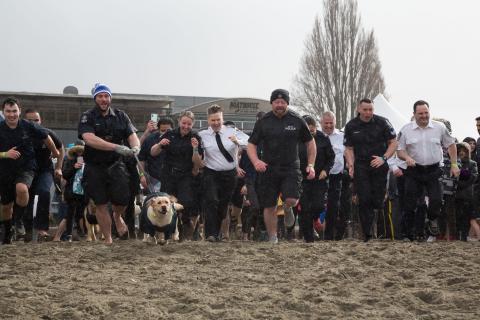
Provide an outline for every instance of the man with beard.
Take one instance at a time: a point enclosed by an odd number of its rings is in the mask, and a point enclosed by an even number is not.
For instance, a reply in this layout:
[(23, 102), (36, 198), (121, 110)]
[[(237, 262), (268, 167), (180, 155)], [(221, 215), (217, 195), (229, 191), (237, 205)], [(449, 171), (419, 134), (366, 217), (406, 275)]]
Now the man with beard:
[[(130, 157), (139, 153), (139, 140), (136, 134), (136, 129), (131, 122), (128, 116), (122, 111), (111, 107), (111, 90), (104, 84), (95, 84), (92, 94), (96, 106), (82, 114), (78, 128), (79, 137), (85, 141), (84, 160), (85, 164), (84, 175), (86, 182), (86, 193), (94, 202), (96, 206), (96, 216), (107, 245), (112, 243), (111, 228), (111, 220), (107, 205), (111, 202), (113, 209), (113, 217), (117, 231), (121, 239), (128, 239), (128, 230), (122, 216), (129, 201), (129, 175), (128, 170), (121, 156)], [(127, 147), (127, 143), (131, 148)]]
[[(247, 148), (248, 155), (257, 172), (259, 172), (259, 201), (264, 210), (264, 217), (270, 243), (278, 243), (276, 207), (279, 195), (282, 195), (284, 206), (286, 227), (290, 227), (295, 223), (291, 221), (293, 216), (292, 207), (297, 205), (300, 194), (302, 178), (301, 170), (305, 170), (307, 180), (315, 179), (315, 169), (316, 145), (307, 125), (303, 119), (297, 114), (288, 109), (290, 99), (288, 91), (281, 89), (277, 89), (272, 92), (270, 99), (272, 110), (256, 123)], [(307, 165), (304, 169), (300, 167), (298, 147), (299, 143), (305, 143), (307, 151)], [(258, 144), (263, 144), (263, 157), (261, 161), (258, 156), (257, 149)]]
[(430, 234), (429, 241), (434, 241), (439, 232), (437, 219), (439, 215), (442, 203), (442, 188), (439, 178), (442, 174), (441, 165), (443, 161), (443, 154), (442, 147), (447, 148), (451, 164), (450, 175), (458, 178), (460, 171), (457, 164), (457, 152), (455, 140), (450, 134), (444, 124), (438, 121), (430, 120), (429, 105), (426, 101), (420, 100), (414, 103), (413, 112), (415, 120), (403, 127), (399, 133), (398, 158), (405, 160), (408, 167), (405, 172), (405, 190), (404, 221), (406, 232), (406, 237), (411, 240), (415, 239), (413, 234), (415, 211), (418, 197), (422, 195), (425, 187), (428, 198), (428, 211), (427, 215), (429, 220), (428, 228)]

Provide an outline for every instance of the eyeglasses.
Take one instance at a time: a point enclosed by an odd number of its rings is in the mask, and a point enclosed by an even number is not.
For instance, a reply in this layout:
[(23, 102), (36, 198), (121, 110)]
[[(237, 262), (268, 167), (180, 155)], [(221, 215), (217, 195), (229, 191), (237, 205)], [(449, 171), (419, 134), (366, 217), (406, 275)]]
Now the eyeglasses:
[(40, 119), (28, 119), (28, 121), (33, 122), (40, 122)]

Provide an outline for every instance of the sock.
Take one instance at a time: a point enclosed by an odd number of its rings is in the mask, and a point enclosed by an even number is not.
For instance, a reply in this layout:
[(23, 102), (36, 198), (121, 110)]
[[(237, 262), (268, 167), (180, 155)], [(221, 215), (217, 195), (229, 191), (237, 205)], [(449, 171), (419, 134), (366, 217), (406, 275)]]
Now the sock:
[(10, 244), (12, 239), (12, 219), (8, 220), (5, 220), (1, 223), (3, 223), (5, 232), (4, 233), (4, 237), (3, 244)]
[(26, 214), (26, 208), (28, 207), (22, 207), (18, 205), (15, 202), (13, 209), (14, 215), (18, 220), (23, 221), (23, 224), (26, 232), (30, 231), (31, 232), (32, 231), (33, 221), (33, 217), (27, 217)]

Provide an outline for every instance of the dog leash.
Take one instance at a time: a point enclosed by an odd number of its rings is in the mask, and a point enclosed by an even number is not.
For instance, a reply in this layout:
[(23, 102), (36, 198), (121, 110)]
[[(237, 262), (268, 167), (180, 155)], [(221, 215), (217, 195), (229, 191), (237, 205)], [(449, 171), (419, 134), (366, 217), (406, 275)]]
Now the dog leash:
[(147, 183), (147, 191), (149, 194), (152, 193), (152, 190), (150, 190), (150, 179), (148, 174), (144, 171), (140, 162), (137, 155), (135, 154), (134, 153), (134, 157), (137, 163), (137, 168), (139, 171), (141, 175), (142, 173), (145, 178)]

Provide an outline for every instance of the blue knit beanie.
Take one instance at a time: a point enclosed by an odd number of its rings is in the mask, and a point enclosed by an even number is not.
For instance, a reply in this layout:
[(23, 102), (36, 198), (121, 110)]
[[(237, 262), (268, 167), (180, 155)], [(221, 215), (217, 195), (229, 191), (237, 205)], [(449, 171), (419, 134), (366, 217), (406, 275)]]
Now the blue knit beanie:
[(110, 97), (112, 96), (110, 88), (106, 85), (105, 84), (97, 83), (92, 90), (92, 94), (94, 99), (95, 99), (96, 95), (100, 93), (107, 93)]

